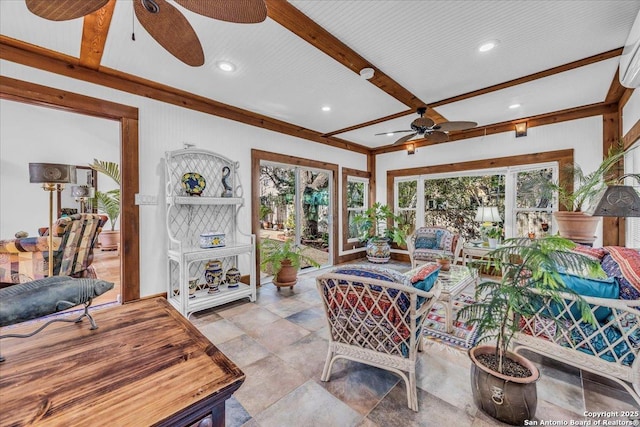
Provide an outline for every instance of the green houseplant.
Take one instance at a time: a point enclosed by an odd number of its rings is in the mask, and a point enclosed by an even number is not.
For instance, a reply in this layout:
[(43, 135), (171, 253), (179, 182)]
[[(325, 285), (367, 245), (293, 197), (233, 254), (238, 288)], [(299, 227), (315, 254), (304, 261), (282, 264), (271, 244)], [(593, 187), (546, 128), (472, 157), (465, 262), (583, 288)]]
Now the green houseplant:
[(370, 262), (379, 263), (384, 263), (389, 261), (390, 257), (390, 247), (389, 242), (392, 241), (399, 245), (406, 245), (406, 234), (407, 226), (400, 224), (401, 218), (397, 215), (386, 205), (377, 202), (362, 213), (355, 216), (353, 220), (358, 232), (359, 237), (361, 241), (367, 241), (367, 257)]
[(561, 179), (556, 182), (548, 182), (545, 186), (547, 191), (557, 191), (559, 204), (566, 210), (553, 212), (559, 229), (559, 234), (576, 242), (590, 244), (595, 240), (595, 232), (600, 218), (584, 214), (584, 212), (605, 187), (614, 181), (616, 176), (612, 172), (614, 168), (625, 155), (625, 151), (618, 146), (613, 146), (608, 152), (601, 163), (593, 172), (586, 174), (580, 166), (576, 163), (565, 165), (562, 169)]
[(294, 244), (291, 238), (282, 242), (277, 240), (267, 239), (260, 245), (260, 261), (262, 268), (274, 274), (273, 282), (280, 290), (280, 287), (288, 287), (293, 288), (297, 281), (297, 273), (300, 267), (305, 264), (317, 267), (321, 265), (313, 259), (304, 253), (308, 249)]
[[(535, 365), (523, 357), (508, 351), (512, 339), (519, 328), (520, 316), (532, 316), (540, 306), (540, 297), (548, 297), (560, 302), (560, 292), (576, 294), (565, 286), (560, 271), (587, 271), (595, 276), (600, 272), (599, 263), (572, 250), (576, 245), (570, 240), (557, 236), (546, 236), (539, 239), (519, 238), (507, 239), (503, 246), (489, 253), (486, 260), (503, 274), (500, 280), (483, 280), (476, 287), (476, 302), (459, 310), (457, 318), (477, 327), (478, 343), (468, 351), (471, 359), (471, 385), (475, 404), (485, 412), (501, 421), (522, 426), (525, 420), (534, 418), (537, 401), (535, 383), (540, 375)], [(578, 306), (584, 320), (595, 322), (588, 306), (579, 298)]]
[(93, 169), (111, 178), (118, 186), (118, 188), (104, 192), (100, 191), (96, 191), (96, 198), (98, 209), (102, 213), (106, 214), (109, 219), (110, 226), (110, 230), (103, 230), (99, 236), (102, 250), (117, 250), (118, 244), (120, 239), (118, 230), (115, 230), (115, 226), (120, 214), (120, 193), (121, 178), (119, 165), (114, 162), (102, 161), (95, 159), (93, 163), (88, 165)]

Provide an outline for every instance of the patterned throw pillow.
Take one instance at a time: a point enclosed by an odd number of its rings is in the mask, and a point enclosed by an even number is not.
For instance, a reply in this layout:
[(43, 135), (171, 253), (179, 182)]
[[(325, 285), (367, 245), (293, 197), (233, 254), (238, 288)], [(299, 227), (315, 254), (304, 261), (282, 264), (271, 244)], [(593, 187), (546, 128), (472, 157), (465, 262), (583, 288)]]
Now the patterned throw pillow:
[(429, 234), (424, 234), (417, 237), (415, 243), (415, 249), (434, 249), (438, 248), (438, 241), (437, 237), (435, 233), (427, 233)]
[(414, 287), (427, 292), (431, 290), (434, 284), (437, 279), (440, 269), (440, 264), (432, 264), (430, 263), (423, 266), (414, 274), (412, 276), (410, 280)]
[(602, 267), (609, 277), (615, 277), (619, 283), (620, 287), (620, 299), (633, 300), (640, 299), (640, 254), (637, 250), (628, 248), (614, 246), (604, 247), (608, 253), (602, 258)]
[(577, 246), (571, 250), (586, 256), (595, 261), (600, 262), (606, 254), (605, 248), (594, 248), (586, 246), (581, 245), (577, 245)]

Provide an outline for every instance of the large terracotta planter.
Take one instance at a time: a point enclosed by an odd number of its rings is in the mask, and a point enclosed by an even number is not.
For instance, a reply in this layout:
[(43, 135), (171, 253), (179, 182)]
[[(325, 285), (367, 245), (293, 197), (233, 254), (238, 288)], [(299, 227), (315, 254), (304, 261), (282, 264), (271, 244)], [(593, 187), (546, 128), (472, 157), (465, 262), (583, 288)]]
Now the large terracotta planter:
[(102, 230), (99, 235), (100, 247), (102, 251), (111, 251), (118, 250), (119, 245), (120, 241), (120, 231), (118, 230), (113, 231), (109, 230)]
[(536, 366), (526, 358), (513, 353), (508, 353), (509, 358), (528, 368), (532, 373), (531, 377), (521, 378), (511, 377), (491, 370), (476, 360), (476, 355), (494, 353), (495, 346), (478, 346), (470, 349), (468, 354), (472, 361), (471, 370), (471, 385), (474, 402), (479, 409), (497, 420), (513, 425), (525, 425), (525, 420), (532, 420), (535, 415), (537, 404), (537, 396), (536, 383), (539, 378), (539, 372)]
[(282, 261), (281, 268), (274, 277), (272, 283), (280, 290), (281, 287), (289, 287), (291, 290), (297, 282), (297, 276), (298, 270), (292, 265), (290, 260), (287, 259)]
[(372, 238), (367, 242), (366, 252), (367, 258), (370, 262), (375, 263), (387, 263), (390, 259), (390, 245), (388, 239), (382, 238)]
[(601, 217), (590, 216), (580, 212), (558, 211), (554, 213), (554, 217), (558, 226), (560, 236), (567, 238), (577, 243), (586, 244), (592, 244), (596, 238), (595, 234)]

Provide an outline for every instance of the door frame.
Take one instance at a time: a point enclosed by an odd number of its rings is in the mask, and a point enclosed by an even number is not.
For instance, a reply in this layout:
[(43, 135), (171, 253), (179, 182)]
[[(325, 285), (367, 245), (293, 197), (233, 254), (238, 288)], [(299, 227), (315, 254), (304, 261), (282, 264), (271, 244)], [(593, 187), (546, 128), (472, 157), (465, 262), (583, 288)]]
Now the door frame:
[(120, 222), (121, 240), (120, 249), (121, 259), (120, 266), (121, 288), (123, 303), (140, 299), (139, 225), (139, 210), (135, 202), (135, 195), (139, 190), (139, 150), (138, 127), (138, 108), (129, 106), (16, 79), (0, 75), (0, 98), (7, 100), (45, 107), (117, 121), (120, 123), (120, 165), (122, 182), (121, 189), (121, 211)]
[[(252, 233), (256, 235), (257, 243), (260, 244), (259, 235), (260, 224), (259, 213), (260, 165), (262, 161), (265, 161), (306, 168), (327, 170), (332, 172), (330, 197), (331, 209), (331, 246), (330, 250), (333, 255), (333, 264), (338, 256), (338, 234), (339, 222), (337, 222), (338, 214), (338, 202), (337, 191), (339, 166), (336, 164), (307, 159), (293, 156), (253, 149), (251, 149), (251, 221)], [(259, 251), (256, 251), (256, 272), (260, 272), (260, 256)], [(260, 285), (260, 277), (257, 273), (257, 284)]]

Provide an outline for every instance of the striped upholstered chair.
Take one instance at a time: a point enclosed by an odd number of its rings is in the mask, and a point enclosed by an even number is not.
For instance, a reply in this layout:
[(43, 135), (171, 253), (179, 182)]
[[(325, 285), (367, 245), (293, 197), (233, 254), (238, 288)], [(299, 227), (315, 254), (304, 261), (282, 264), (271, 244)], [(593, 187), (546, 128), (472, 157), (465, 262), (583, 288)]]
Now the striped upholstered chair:
[[(70, 216), (58, 219), (53, 228), (53, 248), (54, 276), (89, 277), (95, 277), (91, 264), (93, 257), (93, 249), (106, 218), (102, 215), (92, 214), (75, 214)], [(30, 237), (8, 240), (0, 240), (0, 282), (17, 284), (43, 278), (48, 275), (48, 235), (35, 237)]]

